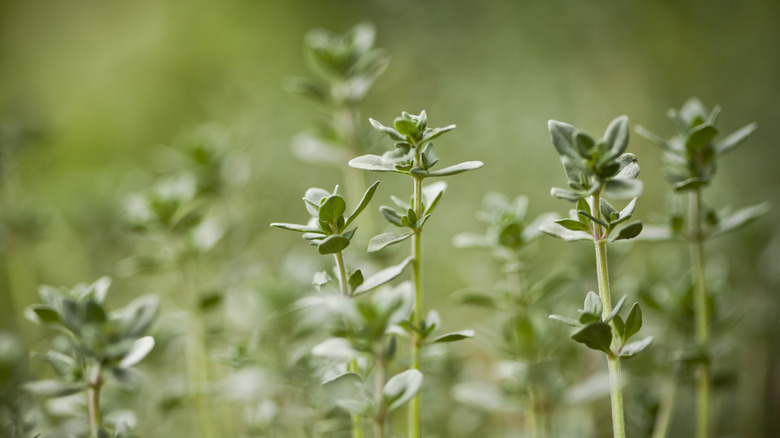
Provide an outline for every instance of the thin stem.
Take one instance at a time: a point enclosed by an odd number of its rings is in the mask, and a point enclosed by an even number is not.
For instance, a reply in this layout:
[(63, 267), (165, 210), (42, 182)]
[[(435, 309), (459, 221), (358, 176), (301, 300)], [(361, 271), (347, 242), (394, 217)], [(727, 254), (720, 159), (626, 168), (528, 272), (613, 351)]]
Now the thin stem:
[(652, 438), (667, 438), (675, 403), (678, 384), (676, 377), (666, 378), (664, 383), (663, 396), (660, 403), (659, 410), (653, 430)]
[[(351, 297), (348, 285), (347, 272), (342, 252), (338, 252), (334, 254), (339, 274), (339, 283), (342, 296)], [(363, 432), (361, 422), (361, 416), (355, 414), (351, 414), (352, 434), (352, 438), (363, 438)], [(356, 359), (353, 359), (348, 365), (348, 372), (359, 373), (359, 367)]]
[(345, 297), (349, 297), (350, 295), (348, 284), (346, 268), (342, 252), (339, 252), (334, 255), (339, 273), (339, 283), (341, 294)]
[[(416, 228), (412, 236), (413, 273), (415, 292), (415, 304), (412, 317), (412, 322), (415, 327), (421, 327), (423, 306), (422, 261), (422, 228)], [(420, 392), (411, 401), (409, 405), (409, 438), (421, 438), (421, 407)], [(423, 218), (422, 194), (423, 178), (414, 176), (414, 210), (418, 218)], [(412, 343), (412, 368), (420, 371), (420, 352), (422, 345), (422, 340), (418, 332), (413, 332), (411, 337)], [(414, 161), (415, 166), (419, 166), (420, 156), (419, 150)]]
[(89, 423), (91, 436), (93, 438), (99, 437), (99, 431), (102, 427), (102, 413), (100, 407), (100, 393), (103, 383), (104, 383), (102, 375), (102, 363), (98, 363), (91, 369), (88, 384), (87, 396), (88, 400)]
[(537, 403), (536, 394), (533, 385), (530, 385), (528, 390), (529, 404), (529, 408), (527, 409), (528, 423), (528, 433), (530, 437), (538, 438), (540, 437), (540, 433), (537, 416)]
[[(707, 305), (703, 252), (703, 246), (704, 238), (701, 227), (701, 192), (699, 188), (690, 192), (689, 208), (690, 228), (690, 241), (691, 273), (694, 285), (694, 300), (695, 334), (698, 345), (708, 354), (709, 334), (709, 319)], [(708, 356), (698, 367), (697, 380), (697, 401), (696, 434), (697, 438), (708, 438), (710, 434), (711, 364)]]
[[(385, 383), (386, 366), (384, 362), (381, 358), (375, 358), (374, 375), (374, 389), (377, 406), (381, 406), (383, 397), (383, 390)], [(374, 438), (384, 438), (385, 436), (386, 420), (387, 414), (383, 409), (374, 418), (373, 430)]]
[[(610, 381), (613, 434), (615, 438), (625, 438), (625, 427), (620, 359), (618, 355), (611, 353), (607, 355)], [(602, 226), (593, 220), (592, 227), (597, 263), (597, 274), (599, 290), (603, 310), (602, 318), (606, 318), (612, 310), (608, 272), (607, 253), (605, 237)], [(600, 192), (596, 192), (591, 198), (591, 216), (600, 219)], [(613, 344), (618, 341), (613, 340)]]
[[(352, 427), (352, 438), (363, 438), (362, 419), (360, 415), (354, 414), (350, 414), (350, 416)], [(359, 374), (359, 368), (358, 364), (357, 359), (353, 359), (348, 365), (348, 371), (354, 373)]]

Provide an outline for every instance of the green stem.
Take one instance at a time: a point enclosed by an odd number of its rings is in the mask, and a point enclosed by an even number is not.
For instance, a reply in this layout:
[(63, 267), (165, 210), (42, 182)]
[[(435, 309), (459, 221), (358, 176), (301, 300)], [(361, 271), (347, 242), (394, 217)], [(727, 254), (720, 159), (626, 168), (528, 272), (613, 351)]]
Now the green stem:
[[(412, 317), (412, 322), (415, 327), (421, 327), (423, 306), (422, 261), (422, 228), (416, 228), (412, 236), (413, 271), (415, 294), (415, 304)], [(409, 403), (408, 438), (421, 438), (421, 407), (420, 392)], [(423, 218), (422, 196), (423, 178), (414, 176), (414, 210), (418, 218)], [(413, 332), (411, 337), (412, 343), (412, 368), (420, 371), (420, 352), (422, 345), (422, 340), (418, 332)], [(420, 160), (419, 151), (414, 161), (414, 166), (418, 166)]]
[(351, 296), (349, 291), (347, 275), (346, 268), (342, 252), (339, 252), (334, 255), (339, 273), (339, 283), (340, 289), (342, 296), (347, 297)]
[[(352, 438), (363, 438), (362, 419), (360, 415), (354, 414), (350, 414), (350, 416), (352, 427)], [(357, 359), (353, 359), (348, 365), (348, 371), (356, 374), (360, 374)]]
[(100, 393), (103, 383), (104, 383), (102, 373), (103, 370), (102, 363), (97, 363), (90, 371), (87, 394), (88, 402), (89, 422), (91, 437), (94, 438), (99, 438), (99, 431), (102, 427), (102, 413), (100, 407)]
[[(611, 353), (607, 355), (610, 381), (613, 434), (615, 438), (625, 438), (625, 427), (620, 359), (618, 355)], [(608, 271), (606, 240), (603, 230), (600, 224), (592, 222), (597, 264), (597, 272), (599, 291), (603, 309), (602, 318), (606, 318), (612, 310)], [(600, 191), (591, 196), (591, 216), (600, 219)], [(613, 344), (618, 341), (613, 340)]]
[[(374, 383), (375, 387), (374, 389), (377, 406), (381, 406), (383, 397), (383, 390), (385, 383), (385, 379), (386, 367), (384, 361), (380, 358), (375, 358), (374, 377)], [(385, 426), (387, 414), (383, 408), (374, 418), (373, 430), (374, 438), (385, 438)]]
[(704, 238), (701, 227), (701, 192), (699, 188), (690, 192), (689, 208), (690, 228), (690, 248), (691, 266), (694, 288), (695, 335), (698, 346), (703, 349), (707, 357), (698, 367), (697, 384), (696, 434), (697, 438), (710, 438), (711, 363), (708, 356), (709, 332), (709, 321), (705, 280), (703, 249)]
[(676, 377), (666, 378), (664, 383), (663, 396), (660, 403), (659, 410), (653, 430), (652, 438), (667, 438), (676, 399), (676, 394), (678, 385)]
[(540, 433), (537, 416), (537, 403), (536, 394), (534, 389), (532, 385), (528, 389), (529, 404), (529, 408), (527, 409), (528, 423), (528, 433), (530, 437), (538, 438), (540, 437)]

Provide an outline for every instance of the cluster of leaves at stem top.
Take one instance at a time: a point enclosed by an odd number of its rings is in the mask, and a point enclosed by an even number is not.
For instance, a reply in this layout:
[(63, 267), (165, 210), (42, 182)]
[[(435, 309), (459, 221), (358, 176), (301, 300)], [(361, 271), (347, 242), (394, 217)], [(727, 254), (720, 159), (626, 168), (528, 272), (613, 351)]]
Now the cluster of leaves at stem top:
[(324, 29), (313, 29), (307, 33), (304, 42), (305, 58), (312, 74), (309, 78), (290, 78), (285, 88), (291, 93), (302, 97), (323, 111), (326, 118), (316, 133), (305, 132), (297, 135), (292, 144), (295, 155), (304, 161), (323, 162), (341, 166), (345, 160), (354, 157), (366, 142), (358, 140), (359, 131), (357, 126), (358, 106), (365, 98), (377, 79), (387, 68), (389, 57), (385, 51), (374, 47), (376, 31), (371, 23), (360, 23), (341, 36)]
[[(726, 136), (721, 136), (716, 126), (721, 110), (718, 105), (709, 111), (698, 98), (689, 98), (680, 109), (669, 109), (667, 115), (679, 132), (666, 140), (641, 126), (636, 126), (636, 132), (660, 147), (663, 151), (666, 175), (676, 193), (683, 193), (701, 189), (709, 185), (715, 175), (719, 158), (744, 143), (757, 128), (757, 123), (751, 123)], [(769, 211), (769, 203), (761, 203), (735, 210), (728, 208), (719, 211), (703, 205), (704, 229), (699, 231), (702, 238), (720, 235), (740, 228)], [(686, 233), (686, 222), (681, 201), (675, 197), (671, 202), (669, 221), (665, 226), (651, 226), (643, 239), (662, 240), (678, 237), (691, 238)]]
[[(381, 156), (369, 154), (352, 159), (349, 163), (351, 167), (363, 170), (400, 173), (421, 181), (426, 178), (448, 176), (480, 168), (484, 164), (479, 161), (468, 161), (437, 170), (433, 170), (439, 159), (431, 141), (454, 129), (456, 125), (450, 125), (440, 128), (428, 128), (427, 123), (427, 114), (424, 110), (417, 116), (405, 112), (394, 120), (394, 127), (387, 127), (373, 119), (369, 120), (376, 130), (386, 135), (395, 142), (395, 147)], [(403, 241), (422, 228), (437, 206), (446, 188), (446, 183), (440, 182), (422, 189), (422, 210), (418, 213), (413, 207), (415, 203), (413, 198), (408, 202), (396, 197), (391, 197), (396, 207), (380, 206), (380, 211), (389, 222), (399, 228), (407, 228), (411, 231), (401, 234), (390, 232), (381, 234), (370, 239), (368, 251), (373, 252)]]
[[(107, 292), (111, 282), (109, 278), (104, 277), (91, 284), (79, 284), (69, 289), (42, 286), (38, 292), (44, 303), (30, 306), (25, 314), (30, 320), (63, 334), (66, 341), (63, 348), (42, 353), (34, 353), (33, 357), (46, 361), (57, 375), (56, 379), (35, 381), (26, 384), (26, 389), (34, 394), (45, 397), (62, 397), (90, 390), (99, 392), (108, 374), (125, 387), (139, 384), (139, 375), (132, 367), (141, 361), (152, 349), (155, 343), (151, 336), (145, 336), (158, 313), (158, 299), (151, 295), (137, 298), (122, 309), (109, 311), (105, 305)], [(92, 429), (93, 437), (129, 437), (129, 423), (114, 424), (114, 433), (109, 433), (101, 423), (102, 414), (98, 405), (93, 407), (99, 411), (91, 414), (91, 424), (97, 419), (96, 430)]]
[[(560, 156), (571, 190), (552, 188), (551, 195), (578, 203), (576, 209), (571, 211), (569, 219), (561, 219), (552, 224), (543, 227), (544, 232), (567, 241), (590, 240), (601, 246), (607, 241), (629, 240), (638, 236), (644, 227), (641, 222), (626, 223), (633, 215), (637, 198), (642, 190), (642, 183), (636, 179), (640, 171), (636, 156), (625, 152), (629, 139), (628, 117), (622, 115), (611, 122), (601, 140), (596, 141), (589, 135), (566, 123), (551, 120), (548, 125), (554, 146)], [(602, 304), (597, 294), (589, 292), (579, 320), (554, 315), (550, 317), (565, 322), (577, 328), (571, 338), (592, 349), (620, 357), (631, 357), (647, 347), (652, 341), (652, 336), (631, 344), (626, 343), (641, 325), (641, 311), (636, 303), (629, 317), (630, 322), (639, 321), (637, 326), (626, 327), (619, 315), (625, 296), (608, 315), (602, 315)], [(620, 211), (603, 197), (624, 198), (634, 198)]]

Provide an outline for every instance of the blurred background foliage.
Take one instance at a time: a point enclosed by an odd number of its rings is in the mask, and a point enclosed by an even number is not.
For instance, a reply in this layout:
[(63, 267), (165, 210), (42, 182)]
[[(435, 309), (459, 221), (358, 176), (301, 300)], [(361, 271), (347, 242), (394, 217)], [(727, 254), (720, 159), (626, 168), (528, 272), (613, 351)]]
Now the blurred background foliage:
[[(448, 296), (463, 288), (491, 291), (503, 274), (484, 252), (452, 249), (451, 238), (461, 231), (483, 232), (474, 214), (488, 191), (529, 196), (531, 217), (549, 210), (567, 214), (547, 193), (564, 179), (545, 124), (551, 118), (570, 122), (595, 134), (620, 113), (663, 136), (673, 133), (664, 113), (695, 94), (708, 106), (723, 105), (720, 126), (727, 133), (756, 120), (759, 128), (746, 145), (721, 162), (718, 176), (704, 198), (714, 206), (746, 206), (765, 200), (780, 206), (776, 128), (780, 119), (780, 56), (778, 52), (780, 3), (767, 1), (528, 1), (524, 2), (432, 1), (125, 1), (0, 1), (0, 328), (2, 335), (3, 402), (13, 398), (15, 384), (45, 369), (19, 352), (41, 348), (44, 334), (22, 317), (21, 309), (37, 301), (37, 284), (71, 285), (109, 275), (115, 278), (111, 300), (121, 303), (150, 292), (163, 297), (155, 351), (141, 367), (147, 378), (140, 392), (120, 395), (139, 412), (138, 436), (189, 436), (186, 410), (176, 410), (177, 339), (187, 312), (203, 312), (214, 381), (223, 378), (245, 391), (215, 391), (222, 431), (270, 436), (302, 436), (311, 432), (283, 422), (326, 416), (319, 409), (307, 348), (323, 336), (289, 310), (289, 304), (310, 291), (310, 274), (323, 268), (322, 261), (295, 238), (267, 227), (271, 221), (301, 217), (300, 197), (310, 185), (329, 189), (342, 182), (343, 169), (299, 162), (290, 151), (291, 138), (320, 120), (312, 107), (282, 90), (287, 77), (308, 75), (301, 49), (305, 33), (316, 26), (342, 33), (362, 20), (377, 25), (377, 46), (386, 49), (391, 63), (361, 106), (361, 119), (389, 120), (401, 110), (427, 112), (433, 126), (456, 123), (459, 129), (436, 143), (449, 164), (475, 158), (486, 163), (480, 172), (454, 180), (426, 236), (427, 302), (460, 326), (465, 320), (477, 329), (477, 338), (443, 351), (426, 378), (426, 429), (439, 436), (500, 436), (522, 423), (524, 418), (484, 413), (455, 401), (448, 387), (458, 382), (483, 380), (498, 358), (490, 348), (491, 312), (459, 305)], [(777, 342), (780, 310), (780, 237), (773, 212), (745, 230), (708, 243), (708, 273), (725, 314), (720, 328), (719, 387), (715, 408), (718, 436), (767, 437), (780, 435), (780, 349)], [(127, 199), (183, 172), (193, 173), (197, 183), (190, 200), (217, 224), (190, 240), (155, 230), (138, 233), (127, 220)], [(614, 293), (642, 301), (686, 288), (685, 247), (673, 244), (636, 243), (612, 251)], [(627, 414), (631, 436), (649, 436), (660, 395), (657, 384), (688, 326), (671, 321), (674, 315), (646, 312), (647, 332), (656, 335), (655, 360), (627, 361)], [(634, 217), (647, 221), (662, 220), (670, 190), (663, 177), (660, 149), (634, 134), (628, 150), (638, 156), (646, 189)], [(554, 436), (602, 436), (608, 428), (608, 402), (605, 394), (593, 400), (569, 399)], [(537, 278), (554, 267), (592, 267), (592, 250), (586, 243), (568, 251), (562, 242), (542, 236), (533, 265)], [(601, 362), (562, 343), (562, 354), (577, 360), (553, 386), (590, 385)], [(670, 436), (691, 435), (692, 389), (681, 386)], [(202, 299), (193, 307), (180, 297), (181, 276), (174, 266), (183, 259), (197, 259), (189, 281)], [(579, 304), (586, 291), (595, 288), (595, 276), (584, 276), (556, 292), (553, 300)], [(381, 177), (375, 206), (408, 189)], [(229, 373), (251, 362), (257, 372)]]

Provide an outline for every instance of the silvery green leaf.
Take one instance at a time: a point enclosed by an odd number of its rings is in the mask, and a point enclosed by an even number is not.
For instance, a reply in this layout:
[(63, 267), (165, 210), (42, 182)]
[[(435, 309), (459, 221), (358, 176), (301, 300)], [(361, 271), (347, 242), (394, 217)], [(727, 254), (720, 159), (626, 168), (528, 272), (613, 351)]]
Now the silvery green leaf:
[(626, 300), (627, 296), (624, 295), (613, 308), (612, 310), (607, 316), (604, 320), (604, 322), (609, 322), (618, 315), (624, 304)]
[(318, 213), (321, 202), (322, 199), (327, 197), (332, 194), (327, 191), (320, 188), (313, 187), (306, 190), (303, 199), (305, 203), (306, 208), (310, 215), (315, 218), (318, 217)]
[(284, 223), (273, 223), (269, 226), (273, 227), (304, 233), (311, 233), (315, 234), (324, 235), (325, 233), (321, 230), (317, 228), (311, 227), (305, 225)]
[(612, 227), (617, 225), (630, 219), (633, 215), (633, 213), (636, 207), (636, 203), (638, 198), (634, 197), (624, 209), (620, 211), (619, 215), (617, 220), (609, 222)]
[(612, 241), (623, 240), (627, 240), (632, 239), (640, 235), (641, 231), (642, 233), (643, 226), (642, 222), (635, 222), (622, 227), (616, 236), (610, 239)]
[(319, 220), (330, 224), (337, 224), (340, 216), (342, 216), (346, 210), (346, 203), (343, 197), (337, 194), (334, 194), (329, 196), (323, 201), (321, 202), (318, 214)]
[(398, 264), (384, 269), (370, 276), (358, 287), (353, 291), (353, 296), (361, 295), (391, 281), (401, 275), (407, 266), (413, 261), (413, 257), (407, 257), (405, 260)]
[(423, 202), (425, 209), (424, 214), (431, 214), (435, 209), (447, 188), (447, 183), (444, 181), (438, 181), (434, 183), (426, 185), (423, 189)]
[(642, 339), (642, 340), (630, 343), (624, 346), (620, 352), (619, 356), (622, 358), (627, 358), (632, 357), (644, 350), (651, 345), (653, 339), (652, 335)]
[(561, 188), (553, 187), (550, 192), (551, 196), (555, 198), (564, 199), (570, 201), (575, 202), (587, 195), (580, 192), (576, 192), (571, 190)]
[(597, 315), (601, 315), (603, 309), (601, 301), (598, 295), (595, 292), (591, 291), (586, 295), (584, 302), (583, 312), (592, 314)]
[(592, 234), (582, 231), (574, 231), (568, 230), (557, 224), (545, 224), (540, 227), (540, 230), (544, 233), (561, 239), (568, 242), (586, 240), (593, 240)]
[(437, 177), (453, 175), (472, 170), (475, 170), (480, 168), (485, 164), (480, 161), (467, 161), (435, 171), (429, 172), (427, 176), (433, 177)]
[(398, 170), (394, 163), (384, 159), (382, 156), (369, 154), (357, 157), (349, 161), (348, 165), (353, 168), (372, 171), (384, 172), (407, 173)]
[(604, 141), (609, 145), (610, 152), (614, 156), (621, 154), (624, 152), (628, 145), (629, 138), (628, 117), (623, 115), (612, 121), (606, 130), (604, 137)]
[(474, 330), (463, 330), (456, 332), (448, 333), (437, 337), (432, 340), (432, 343), (446, 343), (453, 342), (474, 337)]
[(680, 192), (690, 190), (694, 190), (707, 185), (710, 183), (709, 179), (700, 177), (693, 177), (673, 184), (673, 190)]
[(336, 337), (327, 339), (312, 347), (312, 353), (313, 355), (341, 361), (348, 361), (353, 359), (358, 356), (358, 352), (354, 350), (348, 340), (344, 338), (334, 338)]
[(25, 383), (22, 387), (27, 391), (35, 395), (46, 397), (61, 397), (77, 393), (86, 390), (86, 385), (81, 382), (67, 382), (56, 380), (41, 380)]
[(635, 132), (640, 135), (644, 137), (651, 142), (659, 146), (663, 149), (670, 152), (674, 151), (667, 141), (656, 135), (642, 126), (636, 124), (635, 128)]
[(370, 186), (364, 194), (360, 202), (353, 212), (349, 216), (346, 220), (344, 228), (348, 227), (354, 220), (366, 207), (369, 203), (373, 196), (378, 186), (379, 182), (377, 181)]
[(422, 387), (423, 377), (422, 373), (415, 369), (410, 369), (394, 376), (388, 380), (382, 391), (383, 401), (388, 407), (388, 412), (392, 412), (397, 409), (416, 395)]
[(760, 217), (768, 213), (770, 209), (770, 204), (767, 202), (762, 203), (747, 207), (742, 208), (728, 215), (722, 215), (719, 222), (715, 228), (712, 235), (714, 236), (724, 234), (728, 232), (736, 230), (750, 223)]
[(580, 159), (573, 145), (573, 136), (576, 128), (571, 125), (561, 122), (553, 120), (548, 120), (548, 128), (552, 138), (553, 143), (560, 156), (564, 157), (568, 157), (572, 159)]
[(336, 254), (341, 252), (349, 246), (351, 240), (341, 235), (335, 234), (325, 237), (317, 246), (318, 251), (321, 255)]
[(750, 137), (757, 128), (757, 124), (754, 122), (743, 127), (733, 133), (727, 137), (717, 142), (715, 147), (718, 154), (723, 154), (733, 149), (741, 144), (749, 137)]
[(635, 303), (632, 307), (626, 320), (625, 319), (624, 337), (624, 341), (627, 341), (629, 339), (640, 330), (643, 322), (642, 319), (642, 312), (640, 307), (638, 303)]
[(562, 322), (570, 326), (575, 327), (580, 327), (582, 324), (578, 321), (572, 318), (567, 317), (559, 315), (549, 315), (549, 318), (555, 320)]
[(579, 231), (590, 232), (589, 227), (581, 222), (571, 219), (559, 219), (554, 222), (569, 230), (574, 231)]
[(637, 157), (633, 154), (629, 153), (624, 153), (617, 158), (616, 161), (618, 164), (618, 172), (615, 176), (615, 178), (628, 179), (633, 179), (637, 178), (640, 172), (640, 168)]
[(388, 232), (375, 236), (370, 239), (367, 250), (369, 253), (378, 251), (390, 245), (396, 244), (401, 242), (409, 238), (414, 233), (407, 233), (400, 235), (396, 233), (392, 232)]
[(384, 133), (394, 140), (399, 141), (406, 141), (406, 138), (399, 132), (392, 128), (386, 127), (377, 121), (369, 117), (369, 121), (374, 128), (378, 131)]
[(356, 397), (360, 392), (364, 382), (358, 374), (350, 372), (339, 375), (322, 383), (321, 386), (324, 392), (332, 397), (339, 399), (350, 398)]
[(605, 185), (605, 196), (615, 199), (628, 199), (636, 197), (640, 195), (643, 189), (643, 185), (641, 181), (634, 179), (616, 178), (607, 181)]
[(715, 127), (708, 123), (704, 123), (697, 126), (689, 131), (687, 140), (685, 144), (686, 150), (691, 154), (697, 154), (710, 142), (714, 139), (718, 132)]
[(440, 136), (445, 133), (450, 131), (456, 128), (456, 125), (452, 124), (444, 127), (439, 128), (435, 128), (426, 132), (426, 133), (421, 140), (423, 142), (429, 141), (434, 139)]
[(674, 238), (674, 234), (672, 230), (667, 226), (649, 224), (644, 224), (642, 229), (642, 233), (636, 237), (637, 240), (646, 241), (666, 241), (670, 240)]
[(145, 358), (153, 348), (155, 344), (154, 338), (151, 336), (146, 336), (136, 340), (130, 350), (121, 360), (119, 364), (119, 368), (127, 368), (135, 365)]
[(584, 344), (591, 349), (601, 351), (608, 354), (611, 354), (610, 346), (612, 339), (612, 330), (608, 324), (601, 321), (596, 321), (586, 325), (574, 332), (571, 337), (576, 341)]

